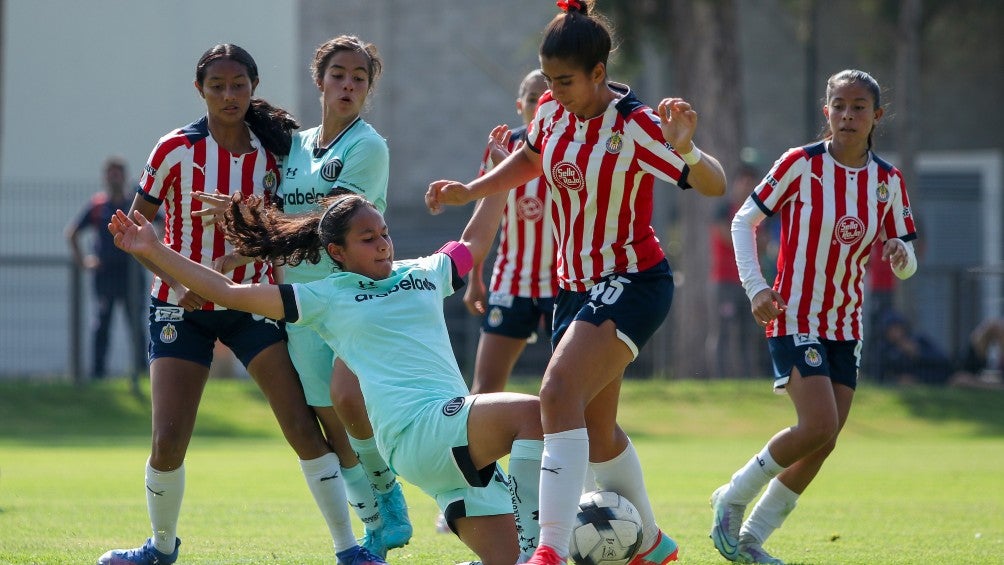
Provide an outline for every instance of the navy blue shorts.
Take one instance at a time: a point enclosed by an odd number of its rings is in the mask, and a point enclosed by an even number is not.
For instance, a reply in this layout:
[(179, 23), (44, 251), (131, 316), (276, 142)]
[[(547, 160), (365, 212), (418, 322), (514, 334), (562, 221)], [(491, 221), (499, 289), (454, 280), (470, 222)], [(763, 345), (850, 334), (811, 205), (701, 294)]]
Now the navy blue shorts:
[(527, 339), (540, 328), (544, 337), (550, 338), (554, 312), (554, 298), (539, 298), (521, 297), (503, 293), (493, 292), (488, 297), (487, 311), (482, 321), (481, 329), (484, 333), (493, 334), (519, 339)]
[(573, 321), (585, 321), (597, 326), (610, 319), (615, 322), (618, 337), (632, 350), (634, 358), (660, 326), (668, 314), (671, 305), (675, 287), (671, 269), (664, 258), (660, 263), (645, 271), (637, 273), (615, 273), (604, 278), (587, 290), (579, 292), (560, 289), (555, 303), (554, 326), (552, 337), (552, 347), (556, 348), (566, 330)]
[(185, 312), (184, 308), (151, 298), (149, 321), (150, 343), (150, 360), (161, 358), (177, 358), (195, 362), (209, 367), (212, 361), (215, 343), (217, 339), (229, 348), (245, 367), (262, 351), (275, 343), (285, 341), (286, 335), (283, 324), (268, 318), (234, 310)]
[(861, 344), (860, 340), (844, 340), (840, 341), (823, 339), (807, 334), (794, 334), (785, 336), (768, 338), (768, 345), (772, 360), (775, 374), (774, 381), (774, 391), (782, 394), (794, 367), (801, 376), (828, 376), (832, 382), (839, 383), (855, 389), (860, 358)]

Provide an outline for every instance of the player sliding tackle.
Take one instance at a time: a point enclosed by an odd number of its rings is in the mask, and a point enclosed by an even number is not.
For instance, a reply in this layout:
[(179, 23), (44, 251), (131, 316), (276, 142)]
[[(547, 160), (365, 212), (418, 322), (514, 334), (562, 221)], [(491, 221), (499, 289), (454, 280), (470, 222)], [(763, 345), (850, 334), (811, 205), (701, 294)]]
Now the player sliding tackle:
[[(395, 262), (392, 241), (382, 215), (373, 205), (358, 195), (343, 195), (312, 214), (290, 216), (264, 209), (258, 197), (231, 201), (221, 227), (240, 253), (253, 257), (267, 257), (277, 263), (315, 262), (326, 252), (343, 270), (315, 282), (274, 285), (235, 284), (220, 273), (191, 261), (162, 244), (145, 217), (118, 212), (108, 226), (118, 247), (160, 268), (202, 296), (224, 306), (308, 327), (318, 332), (358, 376), (380, 451), (399, 474), (434, 498), (462, 541), (487, 565), (509, 565), (529, 559), (537, 543), (537, 490), (543, 445), (538, 397), (515, 393), (470, 394), (453, 355), (440, 302), (463, 285), (462, 276), (488, 253), (498, 226), (502, 203), (478, 205), (459, 242), (449, 242), (431, 256)], [(510, 454), (509, 478), (497, 467), (496, 460)], [(501, 126), (492, 132), (493, 141), (504, 144), (509, 132)]]

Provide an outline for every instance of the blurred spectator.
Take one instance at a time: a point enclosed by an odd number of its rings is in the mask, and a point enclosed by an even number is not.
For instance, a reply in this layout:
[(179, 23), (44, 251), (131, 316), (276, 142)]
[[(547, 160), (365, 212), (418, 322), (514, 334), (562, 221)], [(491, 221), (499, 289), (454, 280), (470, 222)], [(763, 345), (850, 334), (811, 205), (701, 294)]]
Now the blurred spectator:
[(1002, 379), (1004, 348), (1004, 319), (997, 318), (984, 321), (971, 332), (966, 348), (962, 355), (959, 369), (952, 377), (952, 384), (958, 386), (973, 386), (981, 388), (999, 388), (1003, 386)]
[(908, 321), (895, 310), (888, 310), (882, 317), (879, 323), (879, 349), (872, 354), (877, 354), (881, 359), (879, 380), (905, 384), (912, 384), (947, 385), (952, 372), (953, 366), (950, 358), (931, 338), (913, 330)]
[[(94, 194), (66, 230), (66, 235), (73, 258), (77, 266), (92, 273), (96, 307), (92, 324), (93, 337), (91, 378), (100, 379), (106, 376), (112, 312), (118, 303), (125, 312), (127, 329), (134, 355), (130, 369), (135, 376), (146, 365), (145, 336), (141, 323), (145, 317), (142, 308), (144, 277), (143, 270), (130, 256), (115, 246), (107, 225), (117, 209), (128, 210), (132, 202), (132, 194), (126, 192), (127, 172), (125, 160), (115, 156), (106, 159), (104, 166), (104, 191)], [(82, 252), (79, 240), (80, 235), (89, 228), (94, 231), (92, 250), (86, 255)]]
[[(764, 364), (766, 342), (763, 331), (759, 328), (750, 314), (750, 303), (739, 277), (731, 235), (732, 218), (761, 178), (759, 171), (752, 165), (744, 163), (739, 170), (731, 188), (727, 200), (719, 205), (710, 229), (710, 265), (709, 324), (706, 342), (706, 354), (707, 366), (713, 378), (731, 378), (755, 376), (767, 373)], [(758, 237), (761, 233), (767, 234), (769, 230), (759, 230)], [(757, 240), (767, 240), (759, 236)]]

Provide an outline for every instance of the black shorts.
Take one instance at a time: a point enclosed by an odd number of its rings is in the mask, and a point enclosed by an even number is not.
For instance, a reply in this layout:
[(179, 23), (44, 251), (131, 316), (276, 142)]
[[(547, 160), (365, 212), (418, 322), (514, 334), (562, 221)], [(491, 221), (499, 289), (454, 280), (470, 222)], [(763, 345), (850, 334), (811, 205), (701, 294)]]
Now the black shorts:
[(527, 339), (540, 328), (544, 337), (550, 338), (553, 321), (554, 309), (554, 298), (533, 298), (493, 292), (489, 295), (486, 314), (483, 318), (481, 328), (484, 333), (493, 334), (519, 339)]
[(197, 311), (187, 312), (181, 307), (152, 298), (149, 317), (150, 347), (150, 360), (161, 358), (180, 358), (198, 363), (207, 367), (211, 364), (216, 340), (220, 341), (230, 349), (245, 367), (262, 351), (273, 344), (287, 340), (283, 323), (261, 316), (235, 310)]
[(555, 303), (554, 330), (552, 337), (552, 346), (556, 348), (566, 330), (573, 321), (585, 321), (597, 326), (608, 320), (614, 320), (618, 337), (631, 349), (634, 358), (660, 326), (668, 314), (675, 289), (672, 273), (667, 261), (663, 259), (660, 263), (645, 271), (637, 273), (617, 273), (607, 276), (585, 291), (578, 292), (560, 289)]
[(858, 368), (860, 363), (861, 340), (844, 340), (840, 341), (823, 339), (807, 334), (795, 334), (784, 336), (767, 338), (774, 369), (774, 391), (782, 394), (794, 367), (801, 376), (827, 376), (834, 382), (846, 385), (852, 389), (856, 388)]

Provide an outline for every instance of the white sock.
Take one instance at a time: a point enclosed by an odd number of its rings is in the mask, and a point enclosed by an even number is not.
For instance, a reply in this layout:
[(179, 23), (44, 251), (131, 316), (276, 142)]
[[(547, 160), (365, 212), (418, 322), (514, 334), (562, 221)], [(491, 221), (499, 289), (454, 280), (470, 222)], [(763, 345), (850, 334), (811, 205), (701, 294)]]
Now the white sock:
[(379, 451), (374, 436), (367, 439), (359, 439), (349, 436), (350, 443), (365, 471), (374, 490), (380, 494), (386, 494), (396, 485), (396, 476), (391, 470)]
[(592, 462), (587, 467), (585, 478), (583, 484), (582, 490), (582, 494), (584, 494), (598, 490), (597, 489), (595, 475), (592, 468)]
[(540, 533), (539, 521), (535, 518), (539, 512), (539, 485), (541, 470), (541, 463), (544, 446), (542, 440), (517, 440), (513, 442), (509, 460), (509, 485), (520, 544), (520, 557), (518, 563), (523, 563), (529, 560), (537, 546)]
[(775, 530), (780, 527), (783, 522), (797, 504), (799, 495), (785, 486), (779, 479), (775, 478), (769, 482), (766, 490), (743, 525), (740, 531), (740, 537), (751, 536), (762, 545)]
[(373, 491), (368, 478), (361, 463), (349, 468), (342, 467), (342, 472), (345, 482), (348, 503), (367, 530), (377, 530), (383, 525)]
[(769, 481), (785, 469), (777, 464), (771, 455), (767, 445), (760, 452), (752, 458), (748, 463), (733, 474), (727, 493), (727, 501), (734, 504), (747, 505), (755, 498)]
[(642, 552), (652, 547), (657, 540), (659, 531), (647, 493), (640, 461), (633, 445), (629, 440), (627, 447), (621, 454), (609, 461), (591, 464), (598, 490), (615, 492), (631, 501), (638, 511), (643, 525), (643, 541), (641, 547)]
[(333, 453), (328, 453), (314, 460), (300, 460), (300, 465), (311, 493), (323, 515), (333, 540), (336, 552), (351, 548), (357, 545), (351, 526), (345, 491), (345, 487), (338, 456)]
[(544, 450), (541, 465), (539, 494), (540, 494), (540, 545), (546, 545), (555, 550), (560, 557), (567, 558), (569, 551), (568, 547), (572, 529), (578, 509), (578, 503), (588, 464), (589, 441), (586, 428), (578, 428), (557, 433), (544, 435)]
[(159, 551), (168, 554), (173, 553), (176, 545), (177, 527), (185, 486), (185, 470), (184, 463), (175, 470), (167, 472), (158, 471), (151, 466), (148, 459), (145, 471), (145, 481), (148, 511), (153, 531), (152, 537), (154, 545)]

